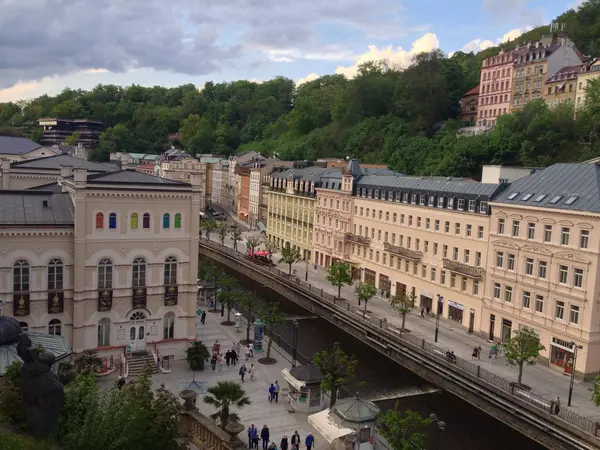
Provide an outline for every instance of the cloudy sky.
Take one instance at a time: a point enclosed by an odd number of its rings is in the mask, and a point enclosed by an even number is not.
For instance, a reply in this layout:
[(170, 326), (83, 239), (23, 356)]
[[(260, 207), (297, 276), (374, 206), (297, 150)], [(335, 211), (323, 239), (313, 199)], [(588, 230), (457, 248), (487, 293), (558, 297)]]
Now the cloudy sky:
[(438, 47), (447, 52), (459, 50), (475, 51), (516, 36), (529, 27), (548, 22), (581, 0), (138, 0), (0, 0), (0, 102), (31, 98), (45, 93), (54, 94), (66, 87), (88, 89), (100, 83), (174, 86), (191, 82), (200, 87), (207, 81), (229, 81), (237, 79), (265, 80), (280, 74), (299, 81), (337, 72), (351, 77), (360, 62), (382, 59), (406, 66), (413, 54)]

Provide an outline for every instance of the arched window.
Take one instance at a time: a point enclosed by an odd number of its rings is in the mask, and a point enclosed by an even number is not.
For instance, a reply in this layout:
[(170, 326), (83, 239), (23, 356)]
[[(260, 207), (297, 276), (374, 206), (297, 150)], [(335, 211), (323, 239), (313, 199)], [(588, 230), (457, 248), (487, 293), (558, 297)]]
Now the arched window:
[(143, 218), (143, 228), (145, 229), (149, 229), (150, 227), (150, 214), (148, 213), (144, 213)]
[(166, 258), (164, 266), (164, 285), (177, 285), (177, 260), (174, 256), (170, 256)]
[(170, 339), (174, 338), (174, 332), (175, 316), (173, 312), (169, 312), (165, 314), (163, 322), (164, 330), (164, 339)]
[(170, 228), (170, 215), (169, 213), (165, 213), (164, 215), (163, 213), (163, 229), (167, 229)]
[(113, 267), (112, 263), (109, 259), (105, 258), (106, 259), (102, 259), (98, 265), (98, 289), (112, 289), (112, 271)]
[(130, 228), (133, 229), (137, 229), (138, 227), (138, 214), (136, 213), (132, 213), (130, 220)]
[(109, 229), (116, 229), (117, 227), (117, 214), (113, 212), (109, 214)]
[(175, 213), (174, 224), (174, 228), (176, 229), (180, 229), (181, 227), (181, 215), (182, 214), (178, 213), (176, 215)]
[(63, 264), (61, 260), (56, 258), (57, 259), (52, 259), (48, 265), (48, 290), (56, 290), (58, 291), (63, 290)]
[(61, 334), (61, 321), (57, 319), (52, 319), (49, 323), (49, 334), (51, 335), (60, 336)]
[(29, 272), (30, 268), (28, 262), (24, 260), (18, 260), (13, 267), (13, 292), (17, 293), (29, 291)]
[(21, 328), (22, 332), (24, 332), (28, 331), (29, 326), (28, 325), (26, 322), (19, 322), (19, 324)]
[(98, 347), (105, 347), (110, 345), (110, 324), (111, 322), (109, 318), (105, 317), (98, 322)]
[(134, 260), (132, 267), (133, 272), (132, 273), (132, 287), (146, 287), (146, 263), (144, 258), (139, 257)]
[(104, 227), (104, 217), (103, 213), (100, 212), (96, 214), (96, 229), (103, 229)]

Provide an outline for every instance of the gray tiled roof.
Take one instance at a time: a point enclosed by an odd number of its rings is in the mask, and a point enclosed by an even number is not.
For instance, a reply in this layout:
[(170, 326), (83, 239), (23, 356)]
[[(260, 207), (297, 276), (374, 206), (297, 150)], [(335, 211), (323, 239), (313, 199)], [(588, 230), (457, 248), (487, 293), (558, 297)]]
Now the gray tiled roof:
[(81, 159), (68, 155), (61, 155), (32, 159), (18, 162), (11, 164), (11, 167), (18, 168), (40, 170), (60, 170), (60, 166), (71, 166), (76, 169), (85, 169), (91, 172), (111, 172), (118, 171), (119, 167), (113, 164), (105, 163), (98, 163)]
[[(533, 207), (540, 207), (579, 211), (600, 212), (600, 168), (597, 164), (583, 163), (560, 163), (551, 166), (514, 182), (493, 201), (499, 203), (525, 205)], [(565, 203), (572, 197), (576, 197), (574, 201), (570, 204)], [(532, 194), (528, 199), (522, 200), (528, 194)]]
[(31, 140), (26, 138), (6, 136), (0, 136), (0, 154), (11, 155), (23, 155), (28, 153), (43, 146)]
[[(54, 225), (74, 225), (73, 206), (70, 199), (69, 194), (65, 193), (58, 194), (46, 191), (34, 190), (23, 190), (19, 191), (11, 190), (0, 190), (0, 225), (29, 225), (33, 226)], [(48, 203), (44, 207), (44, 201)]]
[(421, 177), (410, 177), (397, 173), (393, 175), (368, 175), (361, 177), (357, 183), (357, 187), (370, 186), (379, 186), (385, 188), (409, 189), (417, 191), (422, 191), (445, 192), (457, 194), (464, 194), (490, 196), (498, 189), (499, 184), (484, 183), (465, 181), (444, 180)]
[(52, 182), (54, 183), (50, 183), (36, 186), (29, 188), (26, 189), (28, 190), (41, 190), (54, 193), (62, 193), (62, 187), (56, 182)]
[(132, 184), (155, 185), (191, 186), (189, 184), (175, 180), (159, 177), (134, 170), (123, 170), (115, 172), (98, 174), (88, 176), (88, 182), (101, 183)]
[[(41, 345), (46, 350), (53, 353), (56, 362), (71, 355), (72, 351), (64, 336), (56, 336), (37, 332), (27, 331), (27, 336), (30, 338), (32, 345)], [(9, 365), (16, 361), (22, 361), (17, 352), (17, 343), (13, 343), (0, 346), (0, 376), (4, 374)]]

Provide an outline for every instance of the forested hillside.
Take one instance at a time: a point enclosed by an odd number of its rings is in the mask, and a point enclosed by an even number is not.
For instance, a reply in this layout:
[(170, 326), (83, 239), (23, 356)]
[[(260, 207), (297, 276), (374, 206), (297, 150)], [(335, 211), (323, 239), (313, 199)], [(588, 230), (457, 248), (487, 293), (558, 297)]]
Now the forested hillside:
[[(228, 154), (251, 149), (270, 155), (277, 152), (282, 159), (314, 159), (320, 157), (355, 157), (366, 163), (384, 162), (403, 173), (455, 176), (479, 176), (481, 164), (518, 164), (540, 166), (559, 161), (576, 161), (599, 155), (600, 148), (596, 141), (596, 125), (600, 116), (600, 95), (590, 95), (588, 108), (575, 118), (572, 110), (566, 105), (550, 110), (543, 102), (531, 102), (521, 113), (503, 116), (490, 134), (473, 137), (457, 137), (459, 102), (463, 94), (478, 84), (481, 61), (501, 49), (495, 46), (476, 55), (457, 52), (449, 59), (440, 51), (417, 55), (409, 68), (402, 69), (375, 62), (363, 66), (358, 76), (349, 81), (340, 75), (328, 75), (296, 87), (292, 80), (280, 77), (263, 83), (240, 81), (229, 83), (207, 83), (201, 91), (191, 84), (173, 88), (101, 85), (88, 92), (67, 89), (57, 96), (43, 96), (28, 102), (0, 104), (0, 134), (26, 135), (39, 140), (41, 130), (35, 125), (38, 118), (48, 116), (97, 119), (104, 122), (108, 128), (101, 138), (101, 146), (92, 155), (95, 160), (106, 160), (111, 151), (159, 153), (170, 145), (169, 136), (179, 132), (179, 139), (173, 142), (195, 154), (212, 152)], [(600, 54), (600, 0), (588, 0), (577, 11), (571, 10), (555, 19), (566, 25), (566, 30), (583, 54)], [(548, 32), (548, 26), (533, 30), (520, 37), (519, 41), (535, 39)], [(502, 44), (506, 48), (514, 47), (513, 42)]]

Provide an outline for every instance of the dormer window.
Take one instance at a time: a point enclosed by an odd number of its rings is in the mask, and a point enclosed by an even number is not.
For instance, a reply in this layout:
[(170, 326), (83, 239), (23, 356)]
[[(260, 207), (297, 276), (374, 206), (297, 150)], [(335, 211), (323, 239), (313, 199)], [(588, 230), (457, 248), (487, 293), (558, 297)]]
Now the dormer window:
[(429, 197), (428, 205), (431, 207), (435, 206), (435, 196), (431, 195)]
[(449, 197), (448, 199), (447, 206), (448, 209), (453, 209), (454, 205), (454, 198)]
[(401, 193), (399, 192), (398, 191), (395, 195), (395, 200), (396, 202), (400, 202), (401, 200)]
[(426, 204), (426, 196), (423, 194), (421, 194), (419, 200), (419, 204), (423, 206), (424, 205)]
[(374, 193), (374, 197), (375, 199), (379, 199), (379, 191), (377, 188)]
[(483, 214), (487, 214), (488, 210), (488, 205), (487, 201), (481, 201), (480, 203), (479, 212)]
[(458, 199), (457, 204), (457, 209), (462, 211), (464, 210), (464, 206), (465, 200), (463, 199)]
[(368, 198), (372, 198), (372, 189), (369, 189), (368, 192)]
[(416, 204), (417, 202), (417, 194), (413, 193), (412, 195), (411, 193), (411, 204)]
[(445, 198), (444, 196), (440, 196), (438, 199), (438, 208), (443, 208), (444, 206), (444, 202)]
[(403, 201), (404, 203), (408, 203), (408, 198), (409, 194), (406, 192), (404, 193), (403, 194)]

